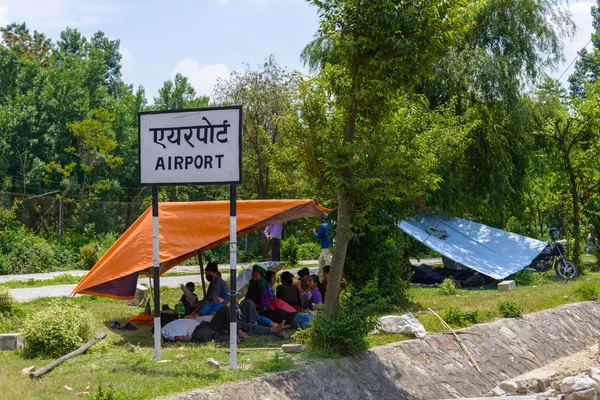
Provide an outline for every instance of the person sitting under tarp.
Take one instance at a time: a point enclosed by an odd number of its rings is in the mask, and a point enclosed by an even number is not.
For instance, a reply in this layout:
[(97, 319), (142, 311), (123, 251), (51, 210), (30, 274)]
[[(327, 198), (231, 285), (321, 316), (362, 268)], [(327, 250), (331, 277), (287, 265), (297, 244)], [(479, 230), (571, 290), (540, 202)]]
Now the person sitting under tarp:
[[(193, 318), (189, 317), (175, 320), (166, 324), (162, 329), (162, 333), (166, 340), (190, 342), (188, 341), (205, 342), (213, 340), (218, 341), (228, 341), (230, 337), (229, 335), (230, 323), (230, 310), (228, 306), (223, 306), (217, 310), (209, 321), (205, 321), (200, 322)], [(270, 327), (260, 326), (255, 323), (245, 322), (239, 319), (239, 312), (237, 321), (238, 331), (238, 337), (244, 339), (248, 338), (252, 335), (280, 334), (285, 327), (283, 322)]]
[(217, 297), (221, 298), (228, 302), (230, 301), (230, 290), (226, 281), (222, 279), (221, 275), (218, 270), (218, 265), (213, 262), (209, 262), (205, 269), (205, 277), (210, 283), (206, 294), (204, 298), (193, 305), (196, 308), (192, 311), (197, 314), (204, 306), (214, 298)]
[(402, 278), (405, 279), (410, 279), (411, 283), (427, 284), (429, 285), (438, 284), (442, 283), (445, 277), (442, 273), (443, 272), (441, 268), (437, 268), (430, 265), (425, 264), (421, 264), (416, 266), (412, 265), (403, 273)]

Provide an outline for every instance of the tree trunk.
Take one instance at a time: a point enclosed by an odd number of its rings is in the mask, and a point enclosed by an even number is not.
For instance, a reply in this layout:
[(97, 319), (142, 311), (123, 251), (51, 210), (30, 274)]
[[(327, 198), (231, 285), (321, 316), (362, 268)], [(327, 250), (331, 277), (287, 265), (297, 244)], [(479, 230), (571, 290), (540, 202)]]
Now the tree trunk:
[[(340, 287), (348, 244), (350, 240), (350, 227), (352, 219), (352, 200), (351, 195), (348, 190), (342, 190), (340, 194), (338, 209), (338, 215), (336, 235), (336, 240), (327, 287), (327, 294), (324, 305), (324, 312), (334, 319), (338, 309)], [(349, 168), (345, 168), (347, 173), (350, 173)]]
[(580, 245), (581, 237), (580, 230), (579, 201), (577, 181), (570, 158), (569, 153), (570, 146), (567, 147), (564, 139), (566, 132), (560, 137), (561, 146), (563, 149), (563, 160), (565, 164), (566, 171), (569, 177), (573, 208), (573, 227), (574, 245), (572, 259), (576, 265), (580, 264), (581, 258), (580, 256), (581, 252)]
[[(352, 173), (349, 167), (345, 165), (340, 172), (342, 180), (339, 190), (338, 217), (336, 236), (336, 242), (327, 287), (327, 294), (324, 305), (324, 312), (334, 319), (338, 309), (340, 287), (348, 244), (350, 240), (351, 234), (352, 210), (353, 206), (352, 195), (346, 184), (352, 179)], [(344, 143), (348, 148), (353, 143), (356, 130), (356, 122), (358, 111), (358, 92), (360, 88), (360, 78), (356, 72), (358, 68), (355, 69), (352, 79), (352, 89), (347, 122), (344, 134)]]

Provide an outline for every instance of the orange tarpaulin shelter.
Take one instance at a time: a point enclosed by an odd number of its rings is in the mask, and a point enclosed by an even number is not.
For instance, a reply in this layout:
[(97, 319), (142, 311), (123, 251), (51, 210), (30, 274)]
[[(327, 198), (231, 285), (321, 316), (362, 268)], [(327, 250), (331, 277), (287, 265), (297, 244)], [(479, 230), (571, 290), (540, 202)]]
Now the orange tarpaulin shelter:
[[(159, 242), (161, 275), (171, 268), (196, 255), (198, 251), (204, 251), (230, 240), (230, 201), (226, 201), (176, 202), (159, 203)], [(139, 273), (151, 274), (153, 267), (152, 252), (152, 211), (150, 207), (143, 213), (103, 256), (74, 289), (72, 294), (87, 294), (118, 299), (130, 299), (134, 296)], [(316, 216), (329, 211), (313, 200), (237, 200), (237, 235), (240, 236), (276, 223), (304, 217)]]

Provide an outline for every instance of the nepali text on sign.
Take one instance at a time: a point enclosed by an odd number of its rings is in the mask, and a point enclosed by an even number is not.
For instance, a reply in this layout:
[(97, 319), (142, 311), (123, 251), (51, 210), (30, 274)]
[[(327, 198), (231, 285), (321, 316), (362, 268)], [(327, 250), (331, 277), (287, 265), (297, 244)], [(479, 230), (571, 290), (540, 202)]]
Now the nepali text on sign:
[(140, 173), (140, 183), (144, 185), (175, 184), (228, 183), (241, 183), (241, 106), (208, 109), (143, 113), (139, 113)]

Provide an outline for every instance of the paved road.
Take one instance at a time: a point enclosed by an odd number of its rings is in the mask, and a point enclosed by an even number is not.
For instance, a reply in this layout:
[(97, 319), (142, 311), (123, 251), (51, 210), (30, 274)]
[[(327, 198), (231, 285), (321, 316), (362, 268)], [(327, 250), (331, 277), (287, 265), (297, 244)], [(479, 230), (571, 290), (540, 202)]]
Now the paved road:
[[(72, 291), (76, 286), (75, 284), (68, 284), (64, 285), (53, 285), (47, 286), (12, 289), (9, 290), (13, 297), (20, 302), (24, 302), (43, 297), (54, 297), (69, 296)], [(193, 274), (199, 271), (199, 266), (176, 266), (168, 272), (187, 273), (191, 273), (190, 275), (174, 276), (169, 276), (161, 277), (161, 286), (174, 288), (191, 281), (196, 283), (201, 282), (201, 278), (200, 274)], [(64, 271), (38, 274), (16, 275), (6, 275), (0, 276), (0, 283), (15, 280), (27, 281), (31, 279), (40, 280), (51, 279), (62, 274), (67, 274), (75, 276), (83, 276), (89, 271), (81, 270), (74, 270), (70, 271)], [(419, 263), (415, 260), (410, 260), (414, 264), (442, 264), (441, 258), (431, 258), (429, 259), (421, 259)], [(228, 279), (229, 264), (220, 264), (219, 268), (223, 273), (223, 278)], [(317, 261), (306, 260), (299, 263), (305, 265), (310, 264), (314, 265)], [(140, 277), (137, 283), (148, 283), (148, 277)], [(294, 274), (297, 274), (298, 268), (288, 270)], [(310, 273), (315, 273), (317, 268), (312, 268)]]
[[(12, 289), (9, 290), (13, 297), (19, 302), (26, 302), (43, 297), (54, 297), (69, 296), (70, 294), (76, 286), (75, 284), (69, 284), (65, 285), (55, 285), (47, 286)], [(170, 276), (161, 277), (160, 282), (161, 287), (166, 287), (175, 288), (190, 281), (195, 282), (199, 287), (201, 280), (201, 274), (192, 274), (194, 275)], [(140, 277), (137, 284), (146, 283), (146, 285), (149, 281), (148, 277)], [(222, 275), (224, 279), (229, 279), (229, 274), (224, 272)], [(296, 274), (299, 268), (287, 270), (295, 274)], [(316, 273), (317, 268), (310, 268), (311, 273)]]

